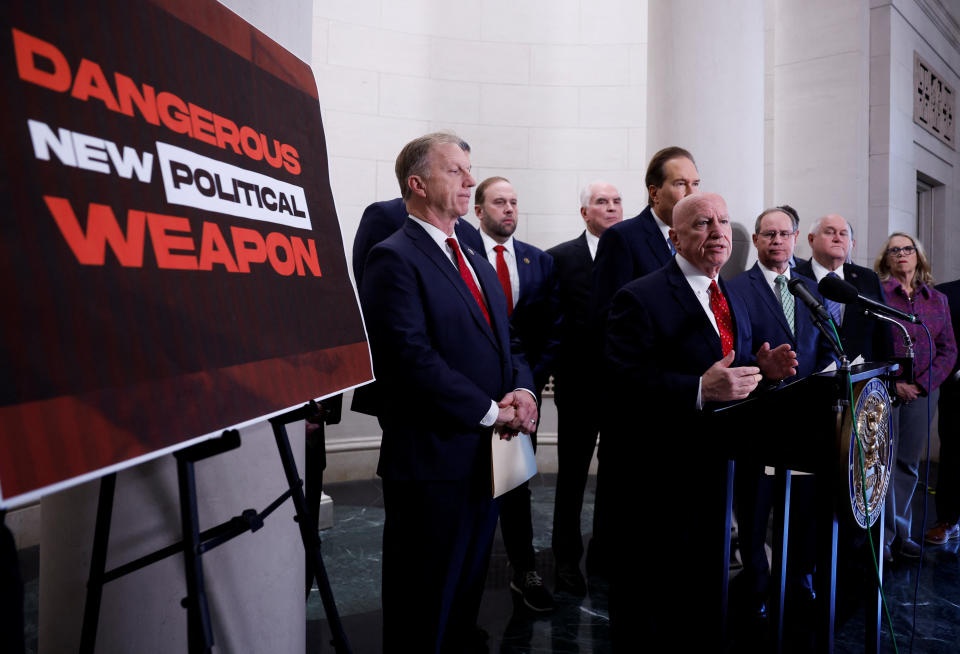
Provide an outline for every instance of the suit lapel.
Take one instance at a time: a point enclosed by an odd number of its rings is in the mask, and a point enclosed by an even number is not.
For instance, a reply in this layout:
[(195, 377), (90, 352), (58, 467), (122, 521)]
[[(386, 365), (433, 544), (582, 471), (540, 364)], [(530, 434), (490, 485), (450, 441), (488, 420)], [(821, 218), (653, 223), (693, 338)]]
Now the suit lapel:
[[(761, 298), (767, 309), (776, 319), (784, 331), (793, 341), (794, 346), (796, 343), (796, 338), (790, 328), (785, 316), (781, 302), (769, 285), (759, 267), (759, 263), (755, 263), (748, 273), (755, 293)], [(797, 322), (795, 314), (795, 324)]]
[(722, 344), (717, 330), (713, 327), (702, 306), (675, 261), (672, 259), (667, 270), (667, 277), (673, 296), (702, 337), (706, 345), (717, 361), (722, 358)]
[(645, 233), (645, 241), (653, 256), (660, 266), (665, 265), (671, 257), (671, 253), (651, 211), (649, 207), (644, 211), (647, 215), (641, 224)]
[[(494, 345), (498, 346), (491, 329), (482, 313), (476, 300), (464, 281), (452, 260), (424, 231), (421, 227), (409, 219), (404, 226), (405, 234), (411, 239), (413, 243), (439, 270), (443, 276), (454, 288), (466, 305), (478, 326), (488, 337)], [(462, 245), (462, 251), (465, 257), (471, 257), (472, 248)], [(482, 278), (474, 259), (470, 258), (470, 262), (477, 274), (478, 278)], [(487, 299), (488, 311), (491, 315), (492, 320), (491, 302)]]

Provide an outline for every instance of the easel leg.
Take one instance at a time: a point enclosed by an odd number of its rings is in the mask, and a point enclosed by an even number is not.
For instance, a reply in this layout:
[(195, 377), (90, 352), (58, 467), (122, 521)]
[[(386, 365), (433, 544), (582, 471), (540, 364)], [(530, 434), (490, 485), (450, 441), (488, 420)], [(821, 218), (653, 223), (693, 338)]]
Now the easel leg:
[(103, 578), (106, 567), (106, 561), (116, 483), (116, 474), (112, 473), (101, 478), (94, 538), (84, 611), (80, 644), (80, 654), (93, 654), (95, 647), (103, 588)]
[(307, 555), (312, 559), (318, 587), (328, 620), (332, 636), (332, 644), (337, 654), (352, 654), (338, 613), (321, 554), (321, 545), (316, 523), (308, 511), (304, 494), (285, 426), (281, 419), (275, 418), (270, 420), (272, 426), (289, 487), (291, 491), (299, 527)]
[(817, 488), (818, 513), (821, 517), (817, 527), (818, 552), (816, 576), (817, 580), (816, 587), (818, 591), (818, 628), (816, 648), (818, 652), (832, 653), (834, 646), (835, 609), (836, 605), (836, 566), (838, 535), (838, 519), (834, 501), (834, 485), (827, 479), (820, 478)]
[(187, 588), (187, 595), (182, 604), (187, 609), (189, 654), (209, 654), (212, 650), (213, 638), (204, 583), (203, 571), (200, 553), (200, 541), (194, 468), (194, 462), (179, 454), (176, 454), (183, 538), (183, 549)]

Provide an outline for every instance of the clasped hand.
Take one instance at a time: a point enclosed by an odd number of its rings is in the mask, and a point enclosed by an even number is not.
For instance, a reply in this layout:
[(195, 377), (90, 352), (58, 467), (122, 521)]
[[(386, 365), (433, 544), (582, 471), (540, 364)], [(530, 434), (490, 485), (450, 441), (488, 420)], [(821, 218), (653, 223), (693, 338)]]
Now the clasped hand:
[(536, 402), (530, 394), (524, 391), (510, 391), (498, 402), (499, 412), (497, 419), (494, 425), (502, 439), (508, 439), (522, 432), (531, 433), (536, 430), (538, 415)]

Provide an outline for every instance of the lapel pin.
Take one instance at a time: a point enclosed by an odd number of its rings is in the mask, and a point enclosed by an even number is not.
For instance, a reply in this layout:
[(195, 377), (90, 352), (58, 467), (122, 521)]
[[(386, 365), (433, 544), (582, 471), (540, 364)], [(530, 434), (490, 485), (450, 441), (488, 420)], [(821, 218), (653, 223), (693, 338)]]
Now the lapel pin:
[(525, 264), (529, 264), (530, 263), (530, 259), (527, 257), (525, 257), (524, 256), (523, 261)]
[(468, 247), (467, 249), (468, 253), (475, 256), (477, 254), (471, 249), (473, 248)]

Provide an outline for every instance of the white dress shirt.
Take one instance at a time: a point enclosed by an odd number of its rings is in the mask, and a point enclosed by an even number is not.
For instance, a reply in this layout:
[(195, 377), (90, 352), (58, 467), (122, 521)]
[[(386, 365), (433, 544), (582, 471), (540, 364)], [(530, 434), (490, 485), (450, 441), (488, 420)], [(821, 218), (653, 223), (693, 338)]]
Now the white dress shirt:
[(512, 296), (513, 308), (515, 308), (519, 299), (519, 277), (516, 253), (514, 239), (512, 235), (502, 244), (498, 243), (491, 237), (482, 230), (479, 231), (484, 244), (485, 254), (488, 260), (495, 270), (497, 266), (497, 253), (494, 248), (498, 245), (503, 245), (504, 249), (503, 255), (506, 263), (510, 278)]
[(651, 213), (667, 244), (668, 249), (673, 253), (675, 249), (669, 236), (669, 231), (671, 227), (661, 220), (656, 214), (651, 206)]
[(595, 260), (596, 255), (599, 241), (599, 237), (593, 234), (587, 229), (585, 233), (586, 237), (586, 240), (591, 259), (591, 260)]

